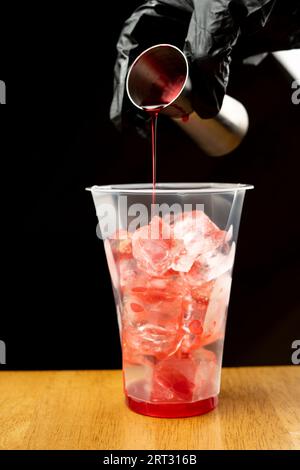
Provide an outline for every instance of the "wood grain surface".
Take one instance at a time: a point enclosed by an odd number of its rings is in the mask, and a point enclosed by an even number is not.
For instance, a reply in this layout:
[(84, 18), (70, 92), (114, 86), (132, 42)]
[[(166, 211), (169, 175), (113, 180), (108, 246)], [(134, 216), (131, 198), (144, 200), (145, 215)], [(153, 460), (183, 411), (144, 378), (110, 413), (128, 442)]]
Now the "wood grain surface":
[(122, 390), (121, 371), (0, 371), (0, 449), (148, 449), (169, 450), (176, 449), (300, 449), (300, 367), (295, 366), (279, 367), (223, 368), (222, 389), (218, 408), (209, 414), (197, 417), (181, 419), (162, 419), (145, 417), (134, 413), (125, 407)]

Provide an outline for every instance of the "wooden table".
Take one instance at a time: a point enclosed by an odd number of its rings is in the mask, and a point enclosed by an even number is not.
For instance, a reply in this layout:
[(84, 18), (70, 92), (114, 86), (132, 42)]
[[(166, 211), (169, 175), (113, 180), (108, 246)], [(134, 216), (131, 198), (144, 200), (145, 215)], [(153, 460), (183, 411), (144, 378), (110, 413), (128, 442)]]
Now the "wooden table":
[(127, 409), (123, 401), (121, 371), (44, 371), (24, 372), (0, 371), (0, 449), (7, 449), (152, 449), (164, 450), (185, 449), (300, 449), (300, 366), (282, 367), (223, 368), (222, 391), (218, 408), (209, 414), (197, 417), (174, 420), (151, 418), (139, 415)]

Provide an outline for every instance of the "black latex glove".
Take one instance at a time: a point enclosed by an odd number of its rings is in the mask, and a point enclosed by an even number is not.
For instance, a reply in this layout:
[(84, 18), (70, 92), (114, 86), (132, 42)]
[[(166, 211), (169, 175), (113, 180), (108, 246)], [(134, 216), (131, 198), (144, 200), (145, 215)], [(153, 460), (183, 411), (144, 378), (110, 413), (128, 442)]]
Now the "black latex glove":
[(138, 129), (142, 129), (146, 114), (131, 105), (125, 93), (125, 82), (128, 68), (137, 55), (150, 46), (160, 43), (168, 43), (173, 44), (184, 50), (190, 65), (190, 75), (193, 87), (193, 107), (202, 118), (209, 118), (215, 116), (221, 108), (229, 77), (229, 67), (233, 50), (237, 50), (240, 57), (246, 57), (255, 53), (300, 47), (300, 0), (150, 0), (141, 5), (125, 23), (117, 45), (118, 56), (115, 67), (114, 93), (110, 115), (113, 122), (119, 127), (123, 124), (133, 125)]

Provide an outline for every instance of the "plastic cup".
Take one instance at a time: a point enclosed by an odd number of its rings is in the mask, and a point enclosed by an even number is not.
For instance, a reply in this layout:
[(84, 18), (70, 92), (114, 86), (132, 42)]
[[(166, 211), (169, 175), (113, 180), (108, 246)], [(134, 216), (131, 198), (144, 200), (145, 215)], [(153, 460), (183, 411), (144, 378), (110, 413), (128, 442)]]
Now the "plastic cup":
[(254, 187), (242, 184), (198, 183), (169, 183), (156, 185), (156, 202), (152, 205), (152, 186), (147, 184), (104, 186), (92, 186), (91, 190), (99, 222), (98, 236), (103, 239), (114, 294), (122, 348), (124, 389), (127, 404), (129, 408), (141, 414), (158, 417), (183, 417), (199, 415), (210, 411), (217, 406), (220, 389), (223, 347), (236, 244), (245, 191)]

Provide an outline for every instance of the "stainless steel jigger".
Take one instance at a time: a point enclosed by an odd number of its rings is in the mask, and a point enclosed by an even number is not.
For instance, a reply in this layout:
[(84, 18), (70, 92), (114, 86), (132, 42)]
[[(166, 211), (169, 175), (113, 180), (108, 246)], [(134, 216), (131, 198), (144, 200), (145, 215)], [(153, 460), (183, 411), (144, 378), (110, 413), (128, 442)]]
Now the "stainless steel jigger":
[(163, 114), (167, 115), (197, 143), (201, 149), (211, 156), (222, 156), (234, 150), (240, 143), (247, 132), (249, 120), (245, 107), (238, 101), (228, 95), (225, 95), (222, 107), (217, 116), (211, 119), (203, 119), (193, 110), (190, 99), (192, 92), (191, 82), (189, 78), (189, 67), (186, 57), (180, 49), (170, 44), (160, 44), (149, 48), (139, 55), (132, 64), (127, 74), (126, 87), (129, 98), (135, 106), (141, 109), (160, 109)]

